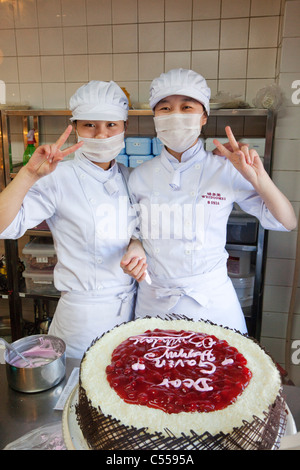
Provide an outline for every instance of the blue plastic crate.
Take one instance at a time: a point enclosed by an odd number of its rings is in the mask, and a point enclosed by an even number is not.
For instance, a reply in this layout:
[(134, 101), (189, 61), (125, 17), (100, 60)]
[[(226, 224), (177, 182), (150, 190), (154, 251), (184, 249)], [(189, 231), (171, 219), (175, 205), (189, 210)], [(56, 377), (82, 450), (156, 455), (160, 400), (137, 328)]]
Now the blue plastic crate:
[(127, 137), (125, 141), (126, 149), (126, 154), (129, 155), (134, 155), (139, 156), (144, 155), (146, 156), (151, 154), (152, 152), (152, 139), (147, 137)]
[(130, 155), (129, 158), (129, 167), (134, 168), (147, 161), (152, 159), (153, 157), (153, 155)]
[(127, 167), (129, 166), (129, 158), (127, 154), (120, 154), (116, 157), (116, 161), (119, 163), (121, 163)]
[(164, 145), (160, 140), (160, 139), (156, 137), (152, 139), (152, 151), (153, 155), (160, 155), (162, 150), (164, 146)]

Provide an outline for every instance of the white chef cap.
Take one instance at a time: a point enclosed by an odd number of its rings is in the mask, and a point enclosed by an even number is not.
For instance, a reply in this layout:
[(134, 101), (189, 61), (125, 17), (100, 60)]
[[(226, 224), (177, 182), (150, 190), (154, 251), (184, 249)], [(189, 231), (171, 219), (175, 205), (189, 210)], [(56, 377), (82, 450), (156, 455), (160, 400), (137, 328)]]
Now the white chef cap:
[(107, 82), (94, 80), (80, 87), (70, 99), (69, 107), (72, 112), (72, 116), (71, 121), (78, 120), (127, 120), (128, 112), (128, 100), (126, 96), (119, 86), (114, 81)]
[(180, 69), (172, 69), (166, 73), (162, 73), (159, 77), (153, 80), (150, 87), (150, 98), (149, 102), (152, 109), (153, 110), (156, 104), (162, 99), (172, 95), (184, 95), (195, 99), (200, 102), (204, 106), (207, 113), (209, 116), (210, 109), (209, 102), (211, 91), (206, 82), (203, 76), (191, 70), (179, 68)]

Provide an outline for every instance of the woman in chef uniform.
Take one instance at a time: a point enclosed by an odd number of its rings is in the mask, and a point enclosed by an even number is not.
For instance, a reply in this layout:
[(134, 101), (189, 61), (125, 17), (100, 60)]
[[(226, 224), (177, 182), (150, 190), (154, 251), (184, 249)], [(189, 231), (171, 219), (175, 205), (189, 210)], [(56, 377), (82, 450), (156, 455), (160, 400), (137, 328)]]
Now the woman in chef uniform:
[[(129, 186), (135, 201), (139, 206), (141, 229), (140, 237), (147, 255), (148, 271), (152, 281), (151, 286), (143, 281), (139, 284), (135, 316), (157, 315), (164, 316), (171, 313), (184, 315), (193, 319), (208, 319), (218, 324), (246, 332), (245, 320), (233, 286), (227, 274), (226, 230), (228, 218), (236, 201), (244, 211), (257, 217), (264, 228), (284, 231), (295, 228), (296, 220), (291, 204), (272, 182), (265, 170), (257, 153), (245, 146), (240, 149), (230, 129), (225, 129), (231, 145), (231, 151), (215, 140), (215, 144), (223, 157), (205, 151), (202, 141), (198, 137), (210, 111), (209, 105), (210, 91), (204, 78), (191, 70), (176, 69), (163, 74), (152, 82), (150, 92), (150, 105), (154, 113), (154, 120), (157, 136), (164, 145), (161, 155), (136, 168), (130, 175)], [(124, 256), (121, 265), (126, 272), (134, 273), (134, 261)]]
[[(68, 127), (56, 144), (40, 146), (26, 165), (0, 195), (0, 224), (1, 238), (18, 239), (29, 229), (46, 219), (52, 233), (58, 261), (54, 271), (54, 282), (61, 295), (49, 332), (62, 338), (67, 344), (67, 356), (80, 358), (93, 339), (118, 324), (133, 318), (136, 287), (135, 280), (120, 269), (120, 261), (127, 248), (135, 228), (136, 216), (129, 203), (127, 185), (127, 169), (114, 160), (124, 146), (124, 134), (128, 111), (128, 102), (125, 95), (115, 82), (92, 81), (78, 89), (69, 101), (79, 143), (67, 149), (60, 150), (72, 130), (72, 126)], [(67, 155), (75, 150), (75, 160), (58, 163)], [(128, 250), (138, 256), (145, 252), (136, 250), (133, 242)]]

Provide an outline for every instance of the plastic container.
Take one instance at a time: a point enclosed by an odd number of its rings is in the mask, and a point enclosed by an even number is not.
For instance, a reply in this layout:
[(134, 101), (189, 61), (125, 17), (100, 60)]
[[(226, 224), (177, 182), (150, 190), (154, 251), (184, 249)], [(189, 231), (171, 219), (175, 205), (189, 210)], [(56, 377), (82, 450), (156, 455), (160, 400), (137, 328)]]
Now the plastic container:
[(152, 151), (153, 155), (160, 155), (162, 150), (164, 146), (162, 142), (161, 142), (159, 138), (156, 137), (152, 139)]
[(249, 273), (248, 275), (240, 277), (240, 276), (234, 277), (236, 276), (230, 276), (232, 282), (237, 294), (241, 307), (247, 307), (252, 305), (253, 301), (254, 283), (255, 277), (255, 273)]
[(242, 276), (249, 274), (251, 270), (251, 251), (233, 250), (227, 249), (229, 256), (227, 262), (227, 269), (229, 275)]
[(34, 129), (33, 129), (29, 131), (27, 135), (27, 146), (24, 152), (23, 157), (23, 165), (26, 165), (33, 154), (35, 150), (35, 145)]
[(152, 150), (152, 140), (151, 138), (143, 137), (129, 137), (125, 139), (126, 150), (126, 154), (129, 155), (134, 155), (138, 156), (142, 155), (146, 156), (151, 154)]
[(120, 154), (116, 157), (116, 161), (119, 163), (121, 163), (127, 167), (128, 167), (129, 163), (129, 160), (128, 155), (124, 154)]
[(27, 244), (25, 246), (22, 251), (26, 268), (30, 269), (30, 270), (39, 272), (44, 270), (48, 271), (53, 270), (57, 262), (57, 257), (53, 243), (49, 243), (47, 238), (41, 237), (37, 237)]
[(41, 271), (25, 269), (22, 274), (25, 279), (27, 293), (32, 294), (58, 294), (58, 290), (55, 288), (54, 283), (53, 270), (45, 271)]
[(147, 161), (152, 159), (153, 157), (153, 155), (141, 155), (135, 156), (129, 156), (129, 167), (134, 168)]
[(227, 243), (248, 244), (255, 244), (257, 239), (258, 220), (254, 217), (243, 213), (238, 214), (230, 216), (227, 225)]

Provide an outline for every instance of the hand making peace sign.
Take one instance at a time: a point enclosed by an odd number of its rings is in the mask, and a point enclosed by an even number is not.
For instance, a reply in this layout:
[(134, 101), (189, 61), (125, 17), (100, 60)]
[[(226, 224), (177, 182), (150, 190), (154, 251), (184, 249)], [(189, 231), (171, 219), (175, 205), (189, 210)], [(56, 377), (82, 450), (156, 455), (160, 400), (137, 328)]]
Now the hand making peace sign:
[(72, 130), (72, 125), (69, 125), (67, 128), (55, 143), (50, 145), (46, 144), (38, 147), (33, 154), (26, 166), (26, 170), (32, 174), (36, 176), (41, 177), (49, 174), (54, 171), (59, 161), (63, 160), (63, 158), (72, 153), (82, 146), (83, 142), (80, 142), (69, 147), (63, 150), (61, 148), (68, 138)]
[(232, 132), (231, 128), (228, 125), (225, 129), (231, 147), (231, 151), (223, 145), (215, 138), (213, 142), (221, 154), (226, 157), (243, 176), (246, 179), (255, 187), (258, 183), (258, 179), (265, 173), (265, 170), (262, 162), (257, 152), (253, 149), (249, 149), (247, 145), (239, 146)]

